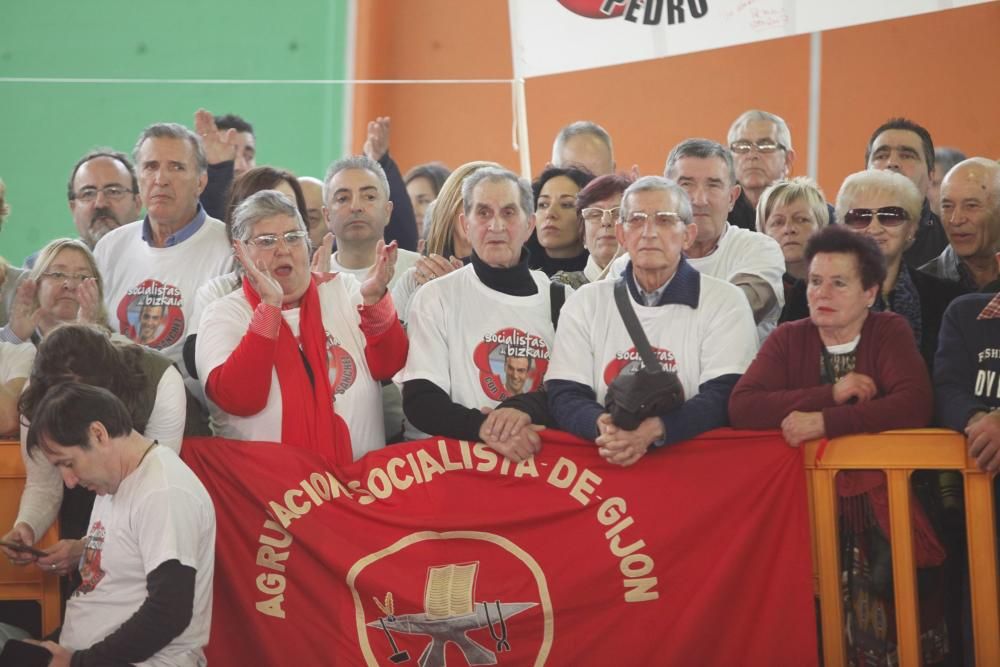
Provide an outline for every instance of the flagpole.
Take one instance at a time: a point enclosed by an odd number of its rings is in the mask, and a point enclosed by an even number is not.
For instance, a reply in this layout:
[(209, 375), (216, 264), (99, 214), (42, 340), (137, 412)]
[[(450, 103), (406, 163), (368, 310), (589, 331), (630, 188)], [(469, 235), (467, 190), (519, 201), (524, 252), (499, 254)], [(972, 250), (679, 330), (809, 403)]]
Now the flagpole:
[(808, 157), (807, 172), (810, 178), (818, 182), (819, 146), (820, 116), (822, 32), (812, 32), (810, 36), (810, 63), (809, 86), (808, 133)]
[(521, 174), (525, 178), (531, 179), (531, 168), (525, 90), (525, 79), (517, 78), (512, 81), (515, 112), (515, 126), (514, 149), (519, 153)]

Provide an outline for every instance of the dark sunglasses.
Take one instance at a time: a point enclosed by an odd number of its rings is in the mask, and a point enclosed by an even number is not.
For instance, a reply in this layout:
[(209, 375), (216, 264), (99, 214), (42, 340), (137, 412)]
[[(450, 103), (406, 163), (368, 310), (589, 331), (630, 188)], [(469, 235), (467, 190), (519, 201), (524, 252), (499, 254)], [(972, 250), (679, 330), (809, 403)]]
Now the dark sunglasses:
[(854, 208), (847, 211), (844, 217), (844, 223), (848, 226), (857, 229), (863, 229), (869, 226), (876, 216), (881, 225), (887, 227), (894, 227), (904, 224), (910, 217), (902, 207), (894, 206), (888, 206), (876, 209), (864, 208)]

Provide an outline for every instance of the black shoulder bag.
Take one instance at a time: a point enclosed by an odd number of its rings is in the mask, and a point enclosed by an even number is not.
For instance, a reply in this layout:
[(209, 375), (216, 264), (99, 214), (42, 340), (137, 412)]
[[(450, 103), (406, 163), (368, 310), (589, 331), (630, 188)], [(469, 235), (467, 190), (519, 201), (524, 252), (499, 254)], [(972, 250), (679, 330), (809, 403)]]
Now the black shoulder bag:
[(666, 413), (684, 403), (684, 390), (675, 372), (664, 371), (655, 355), (630, 302), (627, 285), (624, 277), (615, 284), (614, 293), (616, 305), (643, 364), (635, 374), (620, 373), (609, 385), (606, 397), (606, 406), (615, 425), (626, 430), (634, 430), (645, 418)]

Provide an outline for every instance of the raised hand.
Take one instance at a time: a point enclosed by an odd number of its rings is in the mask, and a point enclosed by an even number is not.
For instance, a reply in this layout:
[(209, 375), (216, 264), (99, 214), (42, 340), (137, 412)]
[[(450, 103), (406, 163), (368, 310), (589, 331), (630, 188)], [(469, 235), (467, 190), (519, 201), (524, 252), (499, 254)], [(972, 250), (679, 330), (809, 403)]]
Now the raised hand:
[(327, 232), (323, 238), (322, 244), (314, 252), (311, 260), (310, 271), (314, 273), (329, 273), (333, 245), (335, 238), (333, 232)]
[(208, 163), (213, 164), (234, 160), (236, 155), (236, 130), (232, 128), (221, 132), (217, 126), (212, 113), (204, 109), (198, 109), (194, 115), (195, 131), (201, 137)]
[(394, 275), (398, 248), (396, 241), (386, 244), (380, 239), (376, 246), (376, 259), (361, 287), (361, 292), (365, 305), (373, 305), (383, 298)]
[(367, 137), (363, 149), (364, 154), (373, 160), (378, 161), (387, 153), (389, 149), (390, 129), (391, 121), (390, 117), (379, 117), (368, 123), (367, 132)]
[(98, 324), (98, 315), (101, 304), (96, 278), (87, 278), (76, 286), (76, 296), (79, 306), (77, 321), (83, 324)]
[(12, 306), (9, 324), (14, 334), (23, 341), (28, 340), (40, 321), (42, 313), (36, 301), (37, 287), (36, 281), (29, 278), (22, 279), (17, 288)]
[(243, 241), (234, 240), (233, 245), (237, 259), (243, 267), (247, 277), (260, 296), (261, 301), (280, 308), (283, 300), (284, 295), (281, 286), (275, 278), (271, 276), (269, 271), (263, 261), (259, 265), (255, 265), (248, 252), (246, 245)]

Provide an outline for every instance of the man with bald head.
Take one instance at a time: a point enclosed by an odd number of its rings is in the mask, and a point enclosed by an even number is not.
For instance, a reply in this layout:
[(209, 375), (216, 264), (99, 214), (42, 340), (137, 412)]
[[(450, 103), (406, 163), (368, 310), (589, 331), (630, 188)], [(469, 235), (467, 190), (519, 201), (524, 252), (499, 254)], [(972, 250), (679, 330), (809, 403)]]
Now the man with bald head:
[[(137, 219), (142, 208), (135, 171), (131, 161), (124, 153), (108, 148), (100, 148), (89, 152), (80, 158), (71, 171), (67, 187), (68, 204), (79, 239), (92, 249), (101, 238), (110, 231)], [(25, 268), (33, 268), (38, 252), (29, 256), (24, 263)]]
[(590, 121), (577, 121), (562, 128), (555, 139), (553, 146), (551, 164), (559, 168), (573, 167), (584, 168), (597, 176), (614, 173), (615, 169), (612, 140), (607, 131), (599, 125)]
[(998, 279), (998, 268), (994, 253), (1000, 251), (1000, 164), (987, 158), (975, 157), (959, 162), (945, 177), (941, 186), (941, 216), (949, 244), (939, 256), (922, 266), (921, 270), (938, 277), (956, 282), (972, 291), (981, 290)]

